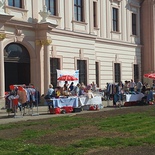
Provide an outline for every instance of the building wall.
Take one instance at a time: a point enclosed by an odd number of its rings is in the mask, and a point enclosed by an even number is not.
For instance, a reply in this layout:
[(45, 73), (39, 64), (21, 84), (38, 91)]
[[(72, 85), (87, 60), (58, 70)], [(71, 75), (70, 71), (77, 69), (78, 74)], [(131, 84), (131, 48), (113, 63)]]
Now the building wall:
[[(4, 84), (5, 80), (4, 73), (4, 66), (3, 51), (6, 45), (12, 42), (22, 43), (28, 50), (30, 55), (31, 71), (31, 82), (40, 90), (41, 94), (45, 93), (50, 82), (49, 59), (51, 57), (57, 57), (61, 59), (61, 69), (76, 69), (76, 63), (77, 59), (87, 60), (88, 66), (88, 84), (95, 80), (95, 61), (98, 61), (100, 65), (100, 88), (104, 88), (107, 82), (114, 83), (114, 62), (118, 62), (121, 63), (121, 80), (123, 81), (133, 79), (133, 64), (139, 64), (139, 71), (141, 74), (141, 54), (140, 29), (140, 2), (137, 0), (128, 0), (130, 1), (122, 0), (84, 0), (84, 22), (78, 22), (74, 20), (74, 1), (72, 0), (67, 1), (61, 0), (57, 0), (57, 16), (51, 16), (43, 9), (46, 9), (44, 0), (37, 1), (35, 0), (24, 0), (24, 9), (9, 7), (7, 3), (1, 3), (0, 12), (0, 35), (6, 34), (5, 38), (0, 40), (0, 53), (2, 57), (0, 61), (1, 74), (0, 79), (0, 96), (3, 96), (4, 92)], [(112, 7), (115, 7), (119, 9), (119, 32), (112, 32)], [(131, 26), (132, 26), (131, 13), (137, 13), (137, 36), (132, 35)], [(97, 27), (93, 27), (93, 14), (92, 10), (93, 1), (97, 1)], [(43, 44), (39, 41), (44, 41), (44, 44)], [(52, 43), (49, 42), (51, 39)]]

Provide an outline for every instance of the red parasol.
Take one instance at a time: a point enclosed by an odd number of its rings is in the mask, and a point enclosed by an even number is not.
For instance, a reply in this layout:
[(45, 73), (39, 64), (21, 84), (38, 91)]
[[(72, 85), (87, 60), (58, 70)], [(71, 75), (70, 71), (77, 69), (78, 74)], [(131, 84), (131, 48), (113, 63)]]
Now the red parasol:
[(79, 79), (75, 77), (70, 75), (62, 75), (64, 76), (60, 76), (57, 80), (62, 81), (75, 81)]
[(155, 80), (155, 73), (148, 73), (143, 75), (145, 76), (143, 77), (153, 79)]

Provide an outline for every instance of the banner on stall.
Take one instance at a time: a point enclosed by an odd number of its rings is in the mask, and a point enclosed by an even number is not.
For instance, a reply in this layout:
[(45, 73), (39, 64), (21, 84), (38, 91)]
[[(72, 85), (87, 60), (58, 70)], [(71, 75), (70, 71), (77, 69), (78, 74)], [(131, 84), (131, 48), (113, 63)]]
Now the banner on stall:
[[(78, 80), (79, 78), (79, 70), (57, 70), (57, 78), (58, 78), (64, 75), (70, 75), (76, 77)], [(62, 87), (64, 85), (65, 81), (57, 81), (58, 83), (58, 85)], [(68, 81), (69, 85), (71, 82), (74, 82), (74, 86), (76, 86), (79, 82), (79, 80), (75, 81)]]

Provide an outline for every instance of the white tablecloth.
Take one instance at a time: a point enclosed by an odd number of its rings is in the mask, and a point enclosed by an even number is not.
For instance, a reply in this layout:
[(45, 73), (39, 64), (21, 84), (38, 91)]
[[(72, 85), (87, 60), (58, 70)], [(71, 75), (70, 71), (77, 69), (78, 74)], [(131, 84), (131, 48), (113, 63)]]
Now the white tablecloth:
[(54, 108), (59, 107), (60, 108), (64, 106), (67, 106), (78, 107), (78, 98), (76, 97), (70, 97), (66, 98), (60, 98), (56, 99), (55, 97), (55, 99), (51, 99), (51, 102), (49, 99), (49, 102), (45, 102), (46, 105), (53, 105)]
[(143, 98), (141, 97), (144, 97), (144, 94), (142, 93), (138, 93), (140, 94), (126, 94), (126, 102), (139, 101)]
[(92, 98), (89, 98), (85, 96), (81, 96), (83, 97), (79, 97), (79, 103), (81, 106), (88, 105), (93, 105), (93, 104), (97, 105), (102, 104), (102, 101), (101, 96), (96, 96)]

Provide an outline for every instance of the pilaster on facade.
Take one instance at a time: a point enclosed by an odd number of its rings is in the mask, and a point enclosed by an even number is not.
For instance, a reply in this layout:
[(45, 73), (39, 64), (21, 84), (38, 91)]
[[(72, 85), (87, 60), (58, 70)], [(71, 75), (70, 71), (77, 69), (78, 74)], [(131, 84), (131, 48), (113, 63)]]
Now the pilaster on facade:
[(106, 9), (104, 9), (105, 3), (107, 1), (103, 1), (101, 0), (100, 3), (99, 8), (100, 6), (100, 37), (104, 38), (105, 36), (105, 24), (106, 26), (105, 21), (106, 19), (105, 14), (106, 14), (104, 10)]
[[(121, 6), (121, 16), (120, 14), (121, 18), (121, 24), (120, 22), (121, 27), (121, 38), (120, 39), (125, 42), (126, 40), (126, 20), (125, 16), (126, 14), (126, 10), (124, 9), (125, 7), (124, 1), (122, 1)], [(123, 21), (123, 22), (122, 23), (122, 21)]]
[(64, 11), (65, 17), (64, 15), (65, 20), (64, 18), (65, 28), (65, 30), (71, 30), (71, 22), (70, 22), (72, 18), (73, 14), (72, 16), (72, 11), (70, 11), (70, 9), (72, 5), (71, 1), (67, 1), (65, 0), (64, 3), (64, 9), (65, 7)]
[(39, 75), (38, 73), (39, 79), (39, 83), (38, 83), (40, 87), (39, 86), (40, 92), (42, 95), (46, 90), (44, 88), (45, 83), (43, 82), (45, 82), (44, 69), (44, 48), (45, 47), (41, 46), (39, 51), (38, 58), (38, 66), (39, 64), (38, 69)]
[(45, 45), (44, 48), (44, 94), (46, 94), (46, 92), (48, 89), (49, 84), (51, 83), (50, 78), (50, 52), (51, 46), (49, 45)]
[(127, 2), (126, 4), (126, 9), (127, 7), (126, 12), (126, 19), (129, 19), (127, 20), (126, 21), (126, 36), (127, 42), (130, 42), (131, 28), (130, 26), (131, 22), (130, 23), (131, 19), (130, 14), (131, 16), (130, 10), (130, 6)]
[(93, 4), (92, 0), (89, 2), (89, 26), (90, 32), (88, 33), (93, 34), (94, 34), (94, 30), (93, 21), (94, 16), (93, 18), (93, 13), (92, 8), (93, 10)]
[(5, 82), (4, 67), (4, 56), (3, 47), (4, 49), (3, 45), (3, 41), (1, 39), (0, 41), (0, 99), (3, 98), (5, 93), (4, 94), (5, 88)]
[(111, 11), (110, 2), (108, 1), (106, 1), (106, 24), (107, 22), (106, 31), (106, 38), (109, 39), (111, 38), (110, 32), (112, 31), (112, 19), (111, 21), (112, 17)]

